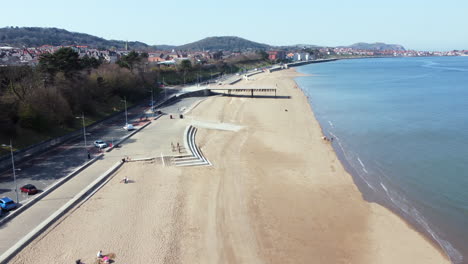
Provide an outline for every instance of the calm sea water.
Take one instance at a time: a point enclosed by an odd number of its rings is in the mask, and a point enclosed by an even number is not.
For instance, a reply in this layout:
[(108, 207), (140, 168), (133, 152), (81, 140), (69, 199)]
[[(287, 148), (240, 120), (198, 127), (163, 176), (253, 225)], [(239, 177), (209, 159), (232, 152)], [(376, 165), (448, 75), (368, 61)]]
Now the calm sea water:
[(335, 138), (333, 145), (343, 163), (352, 174), (358, 186), (367, 200), (379, 202), (405, 218), (416, 228), (441, 246), (449, 255), (454, 263), (468, 263), (468, 57), (429, 57), (425, 58), (399, 58), (343, 60), (327, 63), (313, 64), (297, 68), (299, 72), (314, 75), (306, 77), (300, 77), (296, 80), (307, 95), (317, 118), (326, 134)]

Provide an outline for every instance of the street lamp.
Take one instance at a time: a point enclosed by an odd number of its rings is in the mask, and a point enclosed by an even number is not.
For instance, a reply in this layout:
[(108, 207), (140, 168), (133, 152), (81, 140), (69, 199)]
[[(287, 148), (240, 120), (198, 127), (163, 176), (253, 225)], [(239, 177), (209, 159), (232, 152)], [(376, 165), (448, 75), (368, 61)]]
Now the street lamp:
[(125, 115), (126, 121), (125, 125), (126, 127), (128, 126), (128, 122), (127, 109), (127, 101), (125, 96), (123, 101), (122, 99), (121, 101), (125, 103)]
[(12, 141), (10, 138), (10, 145), (8, 145), (2, 144), (3, 148), (4, 147), (8, 146), (10, 148), (12, 164), (13, 174), (15, 187), (16, 201), (18, 203), (19, 203), (18, 190), (17, 192), (18, 188), (16, 178), (16, 171), (14, 163), (14, 157), (13, 152)]
[(152, 115), (154, 118), (154, 105), (153, 92), (153, 88), (152, 86), (150, 91), (147, 92), (151, 92), (151, 109)]
[(82, 116), (74, 117), (77, 119), (82, 119), (83, 132), (84, 138), (84, 145), (86, 151), (87, 148), (87, 142), (86, 135), (85, 122), (84, 113), (82, 113)]
[(163, 81), (164, 95), (164, 100), (166, 100), (167, 96), (167, 92), (165, 91), (167, 91), (165, 82), (165, 78), (163, 76)]

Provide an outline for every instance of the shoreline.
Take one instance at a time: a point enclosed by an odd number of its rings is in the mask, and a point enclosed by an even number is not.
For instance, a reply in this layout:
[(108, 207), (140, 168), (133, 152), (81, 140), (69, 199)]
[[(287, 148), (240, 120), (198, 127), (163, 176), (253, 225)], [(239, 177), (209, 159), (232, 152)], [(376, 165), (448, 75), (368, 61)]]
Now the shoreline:
[[(251, 81), (242, 81), (238, 86), (264, 87), (278, 87), (278, 94), (290, 98), (254, 98), (238, 96), (209, 97), (201, 102), (181, 119), (176, 120), (162, 119), (168, 126), (177, 122), (203, 121), (207, 126), (211, 123), (242, 126), (239, 131), (199, 128), (195, 140), (197, 145), (213, 165), (200, 167), (187, 167), (163, 166), (153, 162), (126, 163), (94, 196), (62, 218), (20, 252), (10, 263), (67, 263), (80, 258), (86, 263), (92, 263), (98, 250), (117, 254), (115, 263), (143, 263), (149, 259), (156, 263), (312, 263), (444, 263), (448, 263), (446, 257), (395, 214), (382, 206), (365, 201), (351, 176), (344, 168), (331, 145), (323, 141), (321, 128), (302, 89), (297, 88), (294, 78), (299, 75), (294, 69), (256, 75)], [(151, 145), (155, 134), (142, 132), (135, 137), (136, 142)], [(118, 183), (126, 175), (130, 175), (130, 184)], [(170, 148), (170, 138), (166, 145)]]
[[(393, 204), (374, 193), (367, 193), (366, 189), (370, 188), (367, 185), (357, 174), (347, 160), (341, 149), (337, 149), (334, 144), (330, 144), (333, 151), (345, 170), (350, 176), (362, 195), (363, 199), (370, 204), (374, 204), (382, 207), (399, 218), (411, 229), (420, 234), (422, 238), (428, 242), (441, 254), (449, 261), (451, 260), (447, 253), (437, 239), (432, 236), (429, 231), (419, 226), (422, 225), (413, 219), (408, 219), (402, 215), (404, 212)], [(303, 94), (307, 99), (310, 110), (320, 129), (323, 135), (329, 137), (328, 133), (322, 126), (322, 125), (315, 115), (311, 101), (304, 91), (302, 87), (298, 84), (294, 77), (294, 81), (301, 90)], [(312, 76), (314, 75), (300, 73), (294, 68), (292, 69), (301, 75), (299, 76)], [(348, 59), (367, 59), (365, 58), (345, 58)], [(383, 59), (387, 57), (379, 57)]]

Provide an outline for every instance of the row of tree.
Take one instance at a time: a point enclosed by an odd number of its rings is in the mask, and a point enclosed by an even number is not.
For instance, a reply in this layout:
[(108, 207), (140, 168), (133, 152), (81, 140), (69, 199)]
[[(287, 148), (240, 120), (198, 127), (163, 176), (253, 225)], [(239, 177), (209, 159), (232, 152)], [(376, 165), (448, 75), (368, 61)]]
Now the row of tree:
[(61, 48), (54, 53), (41, 55), (37, 66), (18, 66), (0, 67), (0, 138), (14, 137), (21, 147), (34, 142), (22, 142), (21, 138), (33, 134), (37, 136), (37, 141), (80, 128), (80, 122), (75, 118), (84, 113), (88, 120), (96, 120), (123, 108), (121, 99), (126, 98), (129, 103), (137, 103), (149, 96), (148, 90), (159, 91), (158, 87), (163, 84), (170, 85), (184, 84), (207, 81), (223, 73), (233, 73), (240, 70), (239, 63), (251, 63), (266, 62), (265, 53), (259, 53), (239, 61), (229, 62), (220, 60), (213, 64), (205, 65), (192, 65), (191, 61), (185, 60), (174, 66), (165, 66), (159, 65), (151, 67), (148, 63), (148, 54), (133, 51), (122, 57), (114, 64), (103, 63), (99, 60), (85, 56), (81, 57), (71, 48)]
[[(25, 66), (0, 67), (0, 133), (9, 136), (20, 136), (22, 130), (30, 130), (46, 134), (55, 129), (71, 130), (79, 124), (74, 117), (84, 113), (91, 118), (99, 118), (109, 113), (111, 109), (120, 108), (120, 99), (125, 97), (131, 102), (137, 102), (147, 95), (147, 90), (156, 84), (156, 75), (137, 71), (138, 65), (143, 63), (143, 57), (136, 58), (124, 56), (119, 64), (104, 64), (95, 58), (85, 57), (80, 58), (78, 53), (70, 48), (62, 48), (52, 54), (45, 54), (41, 56), (37, 67)], [(131, 61), (129, 66), (123, 62), (127, 60)]]

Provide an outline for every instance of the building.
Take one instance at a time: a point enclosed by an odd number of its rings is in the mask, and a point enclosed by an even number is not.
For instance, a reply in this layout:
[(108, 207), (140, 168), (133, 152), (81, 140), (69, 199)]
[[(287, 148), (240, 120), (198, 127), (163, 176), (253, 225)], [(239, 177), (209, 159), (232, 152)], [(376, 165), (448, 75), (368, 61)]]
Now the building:
[(284, 60), (286, 57), (286, 52), (282, 51), (267, 51), (269, 60), (275, 61), (276, 60)]

